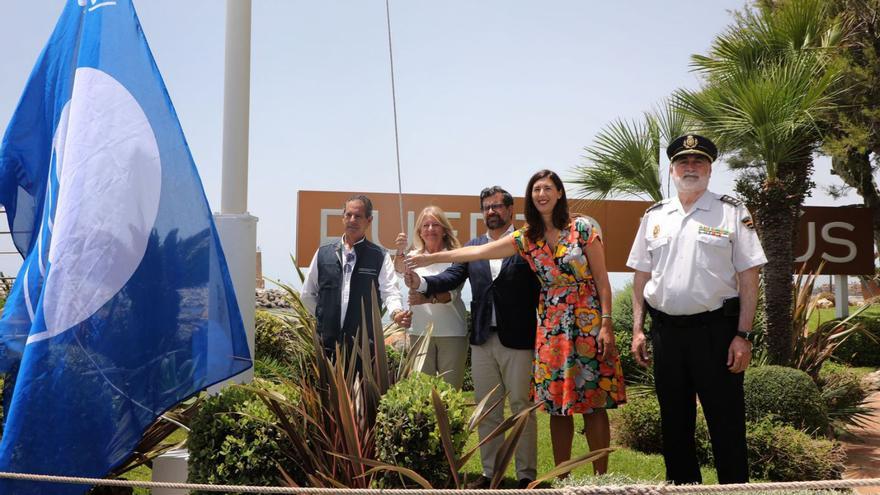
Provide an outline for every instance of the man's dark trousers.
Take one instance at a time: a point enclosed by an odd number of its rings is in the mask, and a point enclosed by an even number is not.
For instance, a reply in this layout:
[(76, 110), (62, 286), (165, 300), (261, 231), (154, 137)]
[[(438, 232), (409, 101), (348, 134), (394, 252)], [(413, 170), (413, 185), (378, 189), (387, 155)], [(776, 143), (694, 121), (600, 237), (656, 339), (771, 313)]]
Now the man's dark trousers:
[(729, 345), (736, 334), (738, 316), (725, 316), (722, 310), (681, 317), (669, 316), (650, 308), (652, 319), (652, 336), (655, 383), (661, 411), (663, 446), (667, 480), (676, 484), (701, 483), (702, 479), (696, 455), (695, 433), (696, 399), (698, 395), (708, 425), (719, 483), (748, 483), (748, 469), (745, 428), (743, 384), (744, 373), (731, 373), (727, 366)]

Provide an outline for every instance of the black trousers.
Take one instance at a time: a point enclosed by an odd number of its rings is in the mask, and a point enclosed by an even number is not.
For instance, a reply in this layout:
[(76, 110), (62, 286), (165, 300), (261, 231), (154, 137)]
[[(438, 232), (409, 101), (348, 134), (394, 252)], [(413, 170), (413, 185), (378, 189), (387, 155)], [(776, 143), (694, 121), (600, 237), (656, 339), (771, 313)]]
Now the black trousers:
[(727, 355), (730, 343), (736, 335), (738, 316), (725, 316), (723, 310), (682, 317), (670, 316), (650, 308), (652, 318), (652, 338), (656, 388), (660, 406), (666, 479), (676, 484), (701, 483), (702, 479), (696, 455), (695, 429), (696, 419), (696, 396), (700, 400), (709, 429), (715, 465), (720, 483), (748, 483), (743, 383), (744, 373), (733, 374), (727, 368)]

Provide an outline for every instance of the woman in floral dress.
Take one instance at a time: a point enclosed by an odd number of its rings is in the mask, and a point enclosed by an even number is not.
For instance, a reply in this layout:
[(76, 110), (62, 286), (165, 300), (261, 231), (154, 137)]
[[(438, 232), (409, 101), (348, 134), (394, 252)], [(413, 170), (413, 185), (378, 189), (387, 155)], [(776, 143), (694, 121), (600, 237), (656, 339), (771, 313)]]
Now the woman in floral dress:
[[(625, 388), (611, 322), (611, 294), (601, 242), (589, 221), (583, 218), (570, 218), (563, 183), (555, 172), (543, 170), (536, 173), (527, 184), (525, 210), (527, 225), (509, 236), (487, 244), (431, 254), (411, 257), (408, 262), (413, 267), (442, 262), (460, 262), (508, 257), (517, 252), (529, 262), (542, 284), (539, 306), (534, 375), (535, 399), (549, 415), (554, 457), (557, 465), (570, 459), (574, 427), (573, 415), (583, 413), (587, 440), (592, 450), (608, 447), (611, 441), (607, 410), (625, 402)], [(607, 471), (607, 456), (594, 461), (594, 472), (599, 475)]]

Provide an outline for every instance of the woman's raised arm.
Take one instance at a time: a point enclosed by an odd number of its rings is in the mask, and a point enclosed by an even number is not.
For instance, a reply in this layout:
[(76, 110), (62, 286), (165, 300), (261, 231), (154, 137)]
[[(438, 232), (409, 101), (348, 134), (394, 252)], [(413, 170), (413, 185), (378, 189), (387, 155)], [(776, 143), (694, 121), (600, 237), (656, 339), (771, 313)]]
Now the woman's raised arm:
[(408, 257), (406, 261), (409, 268), (415, 268), (443, 262), (454, 263), (461, 263), (486, 259), (499, 259), (508, 257), (517, 253), (510, 235), (507, 235), (499, 239), (482, 245), (472, 246), (467, 246), (457, 249), (427, 254), (412, 255)]

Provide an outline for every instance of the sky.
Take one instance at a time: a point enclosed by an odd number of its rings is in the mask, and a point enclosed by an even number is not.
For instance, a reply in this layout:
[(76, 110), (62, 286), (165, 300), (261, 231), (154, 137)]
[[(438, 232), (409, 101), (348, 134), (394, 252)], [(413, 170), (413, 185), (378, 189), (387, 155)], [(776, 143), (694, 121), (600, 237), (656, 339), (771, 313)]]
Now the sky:
[[(700, 78), (689, 70), (690, 55), (706, 52), (715, 36), (731, 23), (731, 10), (743, 8), (744, 0), (689, 0), (608, 2), (573, 0), (538, 2), (522, 0), (390, 0), (403, 192), (476, 195), (484, 186), (498, 184), (519, 197), (533, 171), (549, 167), (567, 179), (583, 161), (583, 150), (603, 126), (618, 118), (637, 119), (678, 88), (699, 88)], [(296, 248), (296, 191), (397, 192), (397, 181), (388, 50), (384, 0), (253, 0), (248, 210), (259, 219), (257, 235), (265, 276), (291, 282), (297, 279), (288, 255)], [(179, 117), (213, 211), (220, 207), (225, 2), (218, 0), (134, 0), (138, 15)], [(5, 47), (0, 66), (0, 132), (4, 132), (30, 72), (63, 7), (63, 0), (4, 1), (0, 25), (0, 46)], [(721, 163), (715, 163), (710, 190), (731, 194), (735, 176)], [(839, 184), (825, 158), (816, 162), (815, 182), (821, 186)], [(806, 204), (823, 205), (860, 203), (854, 194), (836, 203), (818, 188)], [(19, 260), (0, 255), (0, 270), (15, 273)], [(617, 288), (631, 275), (612, 275), (612, 284)]]

